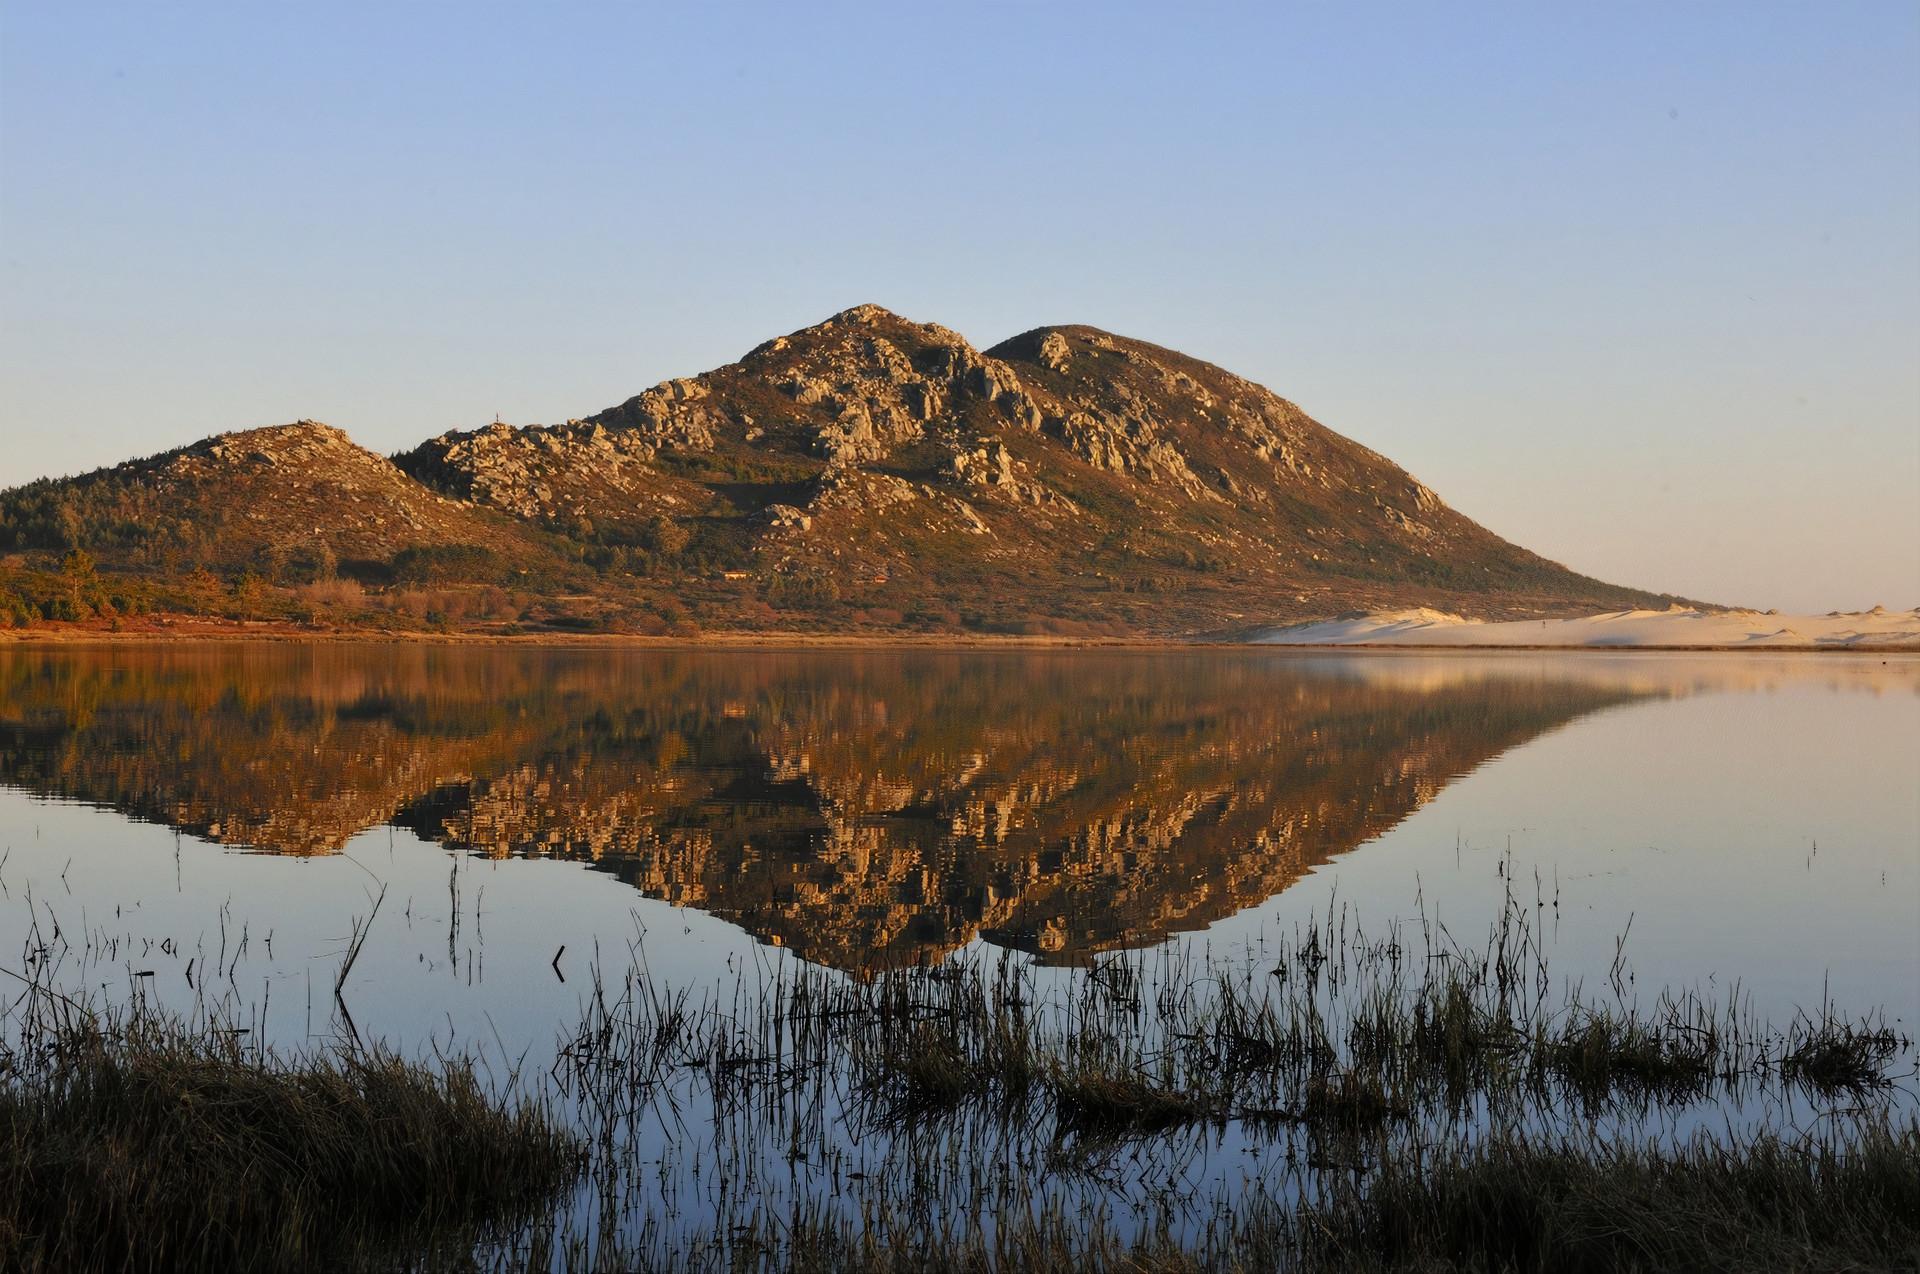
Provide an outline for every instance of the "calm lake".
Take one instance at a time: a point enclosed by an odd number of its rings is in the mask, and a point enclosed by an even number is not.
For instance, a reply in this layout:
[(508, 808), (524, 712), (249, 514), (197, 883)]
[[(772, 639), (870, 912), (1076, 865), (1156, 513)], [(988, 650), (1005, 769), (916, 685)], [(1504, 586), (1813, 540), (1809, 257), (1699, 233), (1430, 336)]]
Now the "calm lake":
[[(1100, 959), (1240, 959), (1252, 967), (1308, 924), (1479, 941), (1518, 905), (1558, 983), (1607, 983), (1733, 998), (1775, 1023), (1829, 1003), (1911, 1034), (1920, 1012), (1920, 657), (1241, 651), (784, 652), (211, 643), (0, 650), (0, 965), (49, 969), (57, 983), (194, 1010), (217, 1004), (254, 1037), (288, 1049), (353, 1036), (411, 1052), (472, 1045), (529, 1074), (545, 1074), (600, 982), (628, 972), (716, 1003), (806, 966), (852, 983), (953, 959), (1009, 960), (1037, 988)], [(1202, 1146), (1199, 1180), (1240, 1180), (1258, 1147), (1225, 1133)], [(678, 1130), (632, 1131), (659, 1166), (671, 1147), (709, 1136), (695, 1118)], [(678, 1204), (698, 1218), (721, 1206), (689, 1185)], [(356, 930), (365, 936), (337, 998), (334, 984)], [(788, 1155), (782, 1191), (812, 1190)]]

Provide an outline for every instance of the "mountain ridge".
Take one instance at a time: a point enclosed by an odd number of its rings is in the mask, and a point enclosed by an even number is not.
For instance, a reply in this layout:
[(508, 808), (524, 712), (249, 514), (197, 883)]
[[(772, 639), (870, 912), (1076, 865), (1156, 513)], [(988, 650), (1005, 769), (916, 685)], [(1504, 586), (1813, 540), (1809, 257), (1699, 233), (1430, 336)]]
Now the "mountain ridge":
[(213, 579), (250, 595), (223, 607), (356, 625), (435, 616), (440, 626), (706, 627), (1197, 635), (1365, 610), (1428, 606), (1492, 619), (1558, 615), (1676, 600), (1591, 579), (1510, 543), (1454, 510), (1407, 471), (1258, 384), (1192, 356), (1081, 324), (1036, 327), (981, 351), (950, 329), (863, 304), (755, 346), (734, 363), (662, 383), (591, 415), (557, 424), (447, 430), (387, 459), (317, 421), (239, 431), (68, 479), (44, 479), (0, 493), (0, 539), (21, 616), (66, 585), (56, 620), (125, 604), (180, 608), (179, 581), (192, 576), (206, 604)]

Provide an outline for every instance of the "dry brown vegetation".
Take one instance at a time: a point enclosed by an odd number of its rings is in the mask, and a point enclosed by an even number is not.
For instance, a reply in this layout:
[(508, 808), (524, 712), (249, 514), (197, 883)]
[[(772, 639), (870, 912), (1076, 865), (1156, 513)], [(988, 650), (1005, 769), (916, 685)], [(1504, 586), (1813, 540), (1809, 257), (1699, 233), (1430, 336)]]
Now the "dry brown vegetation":
[(134, 1009), (112, 1012), (76, 1002), (41, 982), (31, 981), (0, 1057), (0, 1253), (9, 1269), (29, 1271), (228, 1269), (325, 1270), (464, 1263), (475, 1247), (550, 1207), (582, 1165), (582, 1147), (538, 1102), (506, 1101), (489, 1091), (463, 1058), (418, 1065), (372, 1049), (286, 1059), (246, 1047), (246, 1031)]

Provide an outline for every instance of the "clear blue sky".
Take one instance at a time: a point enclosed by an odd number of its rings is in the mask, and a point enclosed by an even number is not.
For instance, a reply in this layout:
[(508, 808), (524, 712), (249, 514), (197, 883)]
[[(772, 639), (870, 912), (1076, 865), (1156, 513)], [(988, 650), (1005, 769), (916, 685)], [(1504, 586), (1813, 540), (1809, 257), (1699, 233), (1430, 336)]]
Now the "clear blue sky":
[(0, 0), (0, 484), (91, 467), (225, 430), (313, 416), (387, 452), (452, 426), (567, 419), (734, 358), (761, 340), (865, 300), (957, 328), (982, 346), (1041, 322), (1085, 322), (1177, 347), (1254, 378), (1405, 465), (1458, 507), (1515, 540), (1605, 578), (1726, 601), (1793, 608), (1920, 605), (1920, 4), (1102, 5), (347, 4), (127, 5)]

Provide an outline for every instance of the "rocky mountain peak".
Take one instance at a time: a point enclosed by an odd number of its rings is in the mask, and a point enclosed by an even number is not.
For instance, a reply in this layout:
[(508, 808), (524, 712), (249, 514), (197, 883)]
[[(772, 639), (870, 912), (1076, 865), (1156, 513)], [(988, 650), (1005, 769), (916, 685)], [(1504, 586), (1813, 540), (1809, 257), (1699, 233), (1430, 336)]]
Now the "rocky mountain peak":
[(730, 444), (821, 461), (838, 468), (877, 461), (926, 440), (937, 421), (957, 429), (975, 425), (1039, 428), (1041, 413), (1009, 365), (981, 354), (959, 334), (934, 324), (915, 323), (875, 305), (861, 305), (756, 347), (739, 362), (691, 379), (667, 381), (589, 420), (612, 429), (633, 431), (655, 450), (704, 452)]
[(185, 450), (180, 454), (203, 456), (216, 461), (272, 464), (327, 459), (366, 459), (385, 464), (380, 457), (356, 444), (344, 431), (321, 422), (303, 419), (295, 422), (216, 434)]

